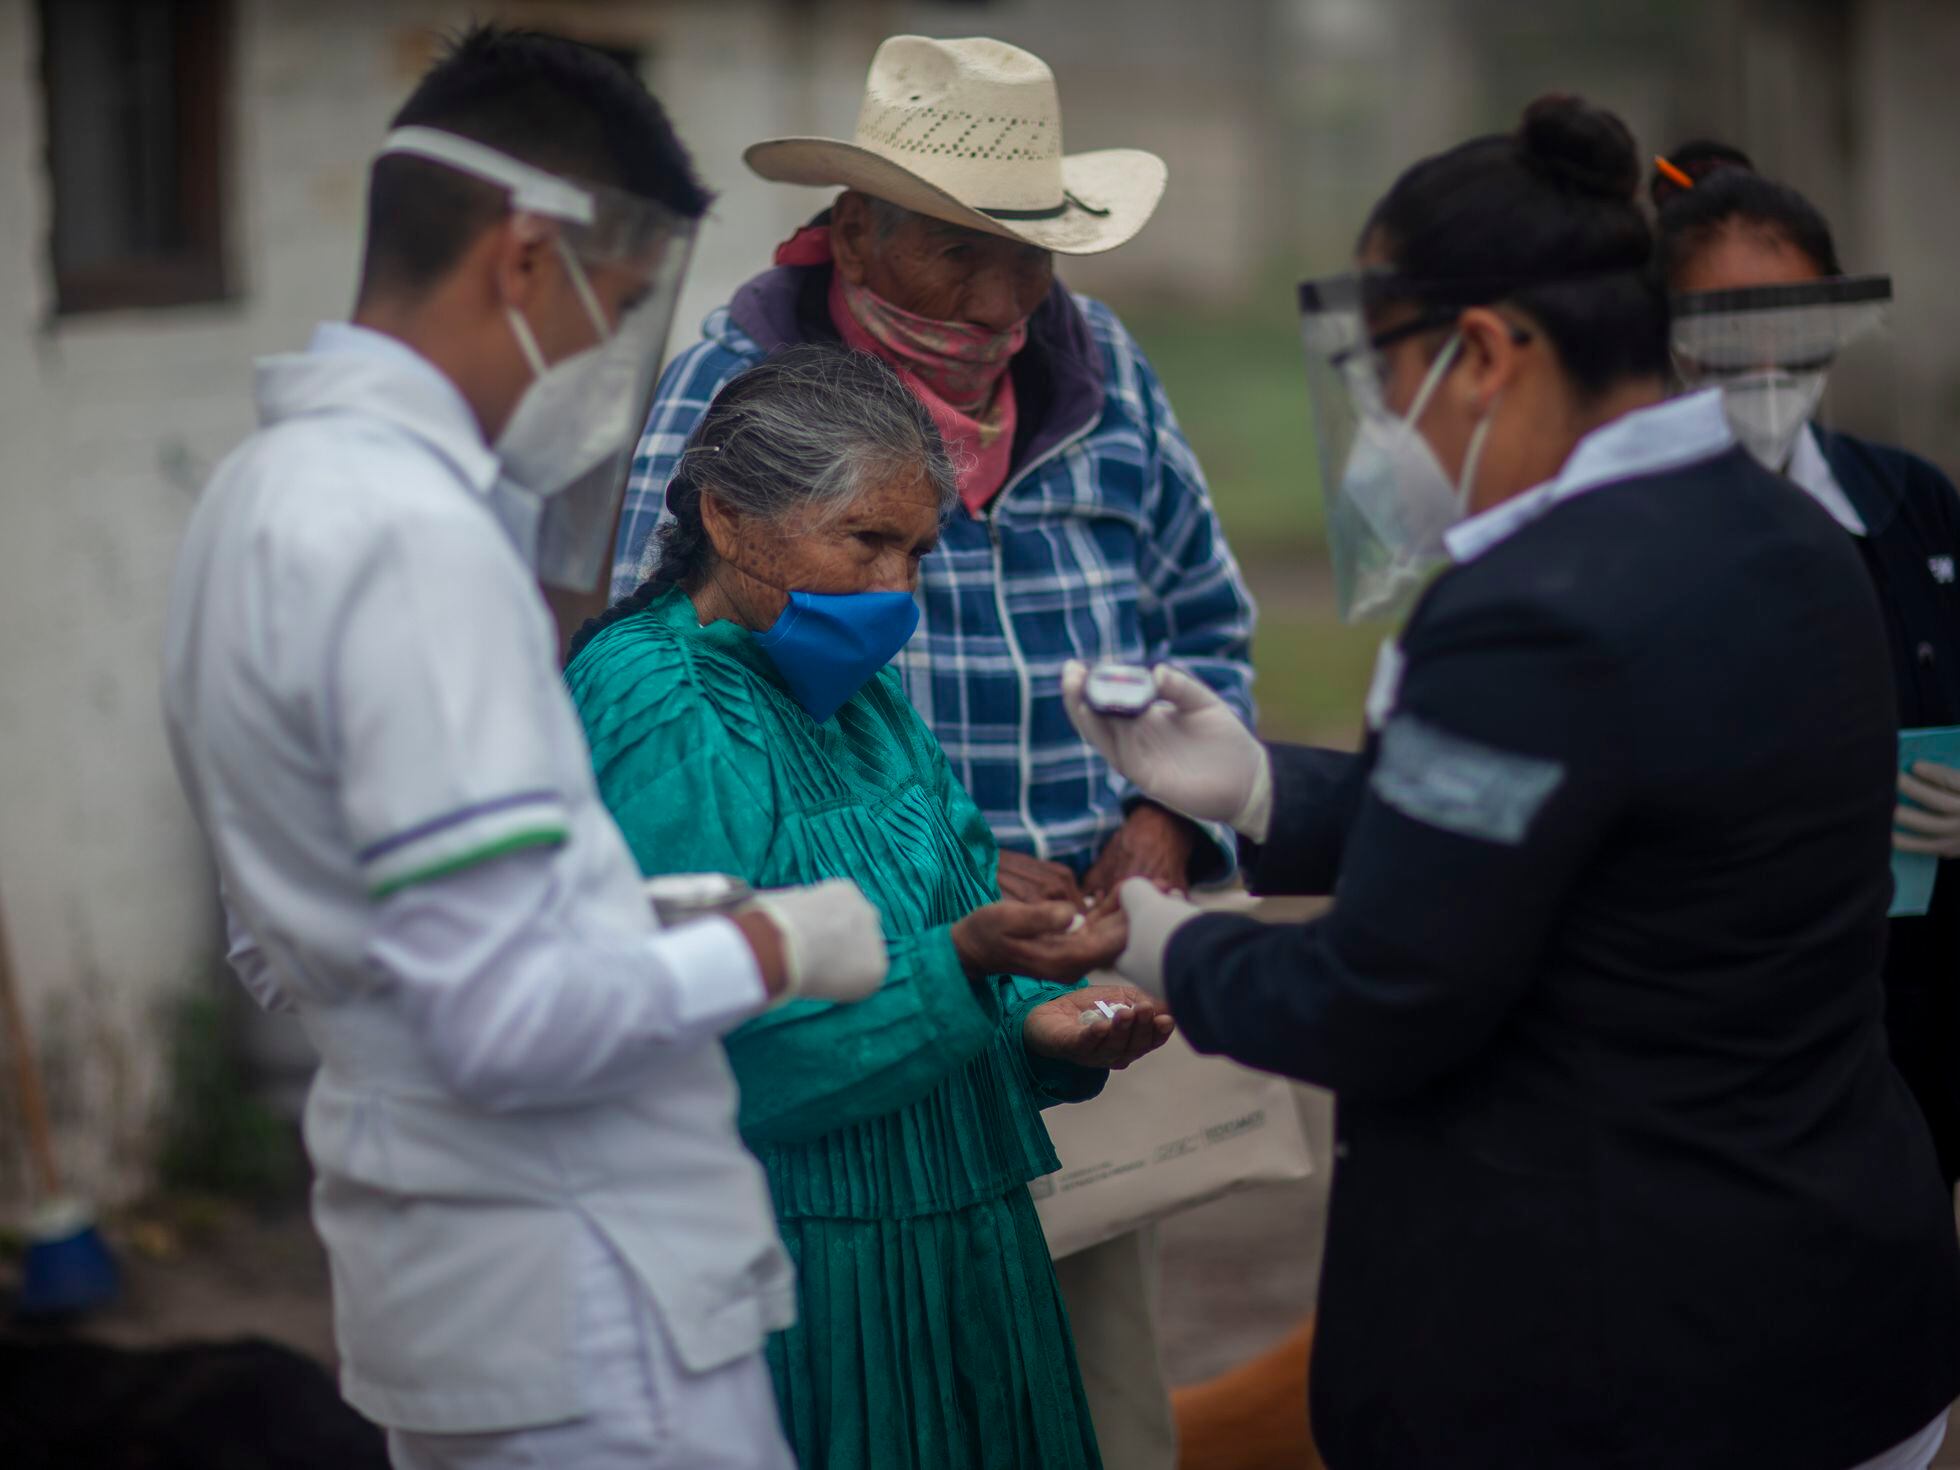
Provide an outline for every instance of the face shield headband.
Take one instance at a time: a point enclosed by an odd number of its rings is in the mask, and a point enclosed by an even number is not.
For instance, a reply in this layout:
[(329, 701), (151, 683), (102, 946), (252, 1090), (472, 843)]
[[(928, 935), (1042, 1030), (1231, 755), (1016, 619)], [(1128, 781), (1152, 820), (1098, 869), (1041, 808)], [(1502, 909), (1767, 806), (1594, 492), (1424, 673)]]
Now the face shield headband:
[(606, 185), (551, 173), (472, 139), (432, 127), (408, 126), (390, 131), (376, 157), (407, 156), (442, 165), (506, 190), (511, 211), (554, 220), (579, 260), (594, 264), (634, 261), (650, 256), (672, 241), (690, 241), (695, 224), (655, 200)]
[(1677, 369), (1689, 383), (1701, 387), (1725, 377), (1773, 368), (1796, 372), (1826, 370), (1844, 347), (1883, 328), (1893, 297), (1890, 276), (1833, 277), (1791, 284), (1676, 294), (1670, 300), (1670, 338)]

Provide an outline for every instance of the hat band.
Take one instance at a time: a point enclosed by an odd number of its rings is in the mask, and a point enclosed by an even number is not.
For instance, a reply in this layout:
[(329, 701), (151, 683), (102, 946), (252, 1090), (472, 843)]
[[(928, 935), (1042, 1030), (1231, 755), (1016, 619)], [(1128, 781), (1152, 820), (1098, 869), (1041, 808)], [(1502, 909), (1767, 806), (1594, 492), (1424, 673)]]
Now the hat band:
[(1072, 194), (1065, 191), (1061, 202), (1050, 208), (1030, 210), (1016, 210), (979, 208), (978, 212), (996, 220), (1007, 221), (1036, 221), (1053, 219), (1062, 216), (1072, 206), (1098, 218), (1107, 218), (1111, 211), (1107, 209), (1099, 209), (1088, 205)]

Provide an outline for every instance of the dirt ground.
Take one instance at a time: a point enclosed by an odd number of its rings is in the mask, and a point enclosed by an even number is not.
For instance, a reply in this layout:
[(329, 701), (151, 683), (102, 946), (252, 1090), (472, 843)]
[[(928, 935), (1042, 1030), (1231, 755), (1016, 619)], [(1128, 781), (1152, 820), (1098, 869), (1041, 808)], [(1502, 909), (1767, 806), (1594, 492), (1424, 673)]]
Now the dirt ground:
[[(194, 1339), (264, 1336), (332, 1364), (333, 1340), (326, 1262), (316, 1236), (298, 1204), (261, 1214), (189, 1200), (157, 1207), (117, 1221), (110, 1234), (126, 1276), (121, 1300), (75, 1329), (90, 1338), (123, 1346), (154, 1346)], [(1302, 1088), (1302, 1100), (1320, 1173), (1297, 1184), (1249, 1191), (1176, 1216), (1161, 1227), (1163, 1269), (1161, 1335), (1167, 1370), (1177, 1383), (1196, 1381), (1233, 1365), (1279, 1339), (1312, 1308), (1328, 1188), (1324, 1162), (1331, 1157), (1331, 1109), (1324, 1095)], [(0, 1266), (0, 1295), (12, 1287), (8, 1267)]]
[(1305, 1181), (1247, 1191), (1173, 1217), (1160, 1226), (1162, 1270), (1159, 1333), (1166, 1371), (1176, 1385), (1199, 1381), (1246, 1360), (1286, 1336), (1310, 1312), (1316, 1295), (1332, 1159), (1332, 1106), (1328, 1093), (1302, 1087), (1299, 1093), (1317, 1172)]
[[(117, 1302), (73, 1327), (78, 1335), (124, 1347), (150, 1347), (196, 1340), (220, 1340), (257, 1336), (280, 1342), (331, 1366), (334, 1360), (330, 1296), (324, 1252), (303, 1209), (296, 1203), (262, 1215), (215, 1204), (191, 1202), (160, 1206), (116, 1221), (108, 1232), (123, 1272), (123, 1290)], [(0, 1292), (13, 1284), (0, 1276)]]
[[(90, 1337), (128, 1347), (259, 1335), (284, 1343), (331, 1365), (334, 1356), (325, 1259), (304, 1213), (296, 1208), (258, 1216), (191, 1203), (125, 1221), (114, 1236), (128, 1276), (123, 1300), (81, 1329)], [(1196, 1382), (1245, 1360), (1279, 1340), (1311, 1310), (1316, 1292), (1332, 1160), (1332, 1104), (1327, 1094), (1303, 1087), (1299, 1093), (1319, 1172), (1301, 1183), (1244, 1192), (1172, 1218), (1160, 1226), (1163, 1270), (1159, 1335), (1168, 1373), (1174, 1383)], [(1937, 1467), (1960, 1467), (1959, 1413)], [(0, 1293), (13, 1285), (0, 1266)]]
[[(258, 1213), (199, 1200), (177, 1200), (117, 1220), (112, 1237), (126, 1272), (126, 1291), (115, 1307), (89, 1320), (79, 1331), (98, 1340), (131, 1347), (255, 1336), (276, 1340), (331, 1366), (333, 1341), (326, 1262), (299, 1200)], [(1315, 1301), (1332, 1175), (1333, 1106), (1330, 1094), (1304, 1086), (1296, 1090), (1315, 1160), (1316, 1174), (1296, 1184), (1245, 1191), (1168, 1219), (1160, 1226), (1161, 1264), (1159, 1339), (1168, 1376), (1174, 1384), (1195, 1383), (1243, 1362), (1281, 1340), (1309, 1314)], [(1960, 1468), (1960, 1417), (1936, 1466)], [(1268, 905), (1275, 919), (1303, 918), (1319, 904)], [(8, 1267), (0, 1261), (0, 1298), (9, 1291)]]

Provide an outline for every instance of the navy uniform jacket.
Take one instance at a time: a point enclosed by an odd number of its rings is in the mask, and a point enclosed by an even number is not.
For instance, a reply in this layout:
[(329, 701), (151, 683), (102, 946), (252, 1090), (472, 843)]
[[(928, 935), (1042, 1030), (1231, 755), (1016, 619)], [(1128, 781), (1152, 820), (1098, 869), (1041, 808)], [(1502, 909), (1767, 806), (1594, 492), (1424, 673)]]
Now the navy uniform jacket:
[[(1887, 628), (1900, 728), (1960, 725), (1960, 496), (1937, 468), (1907, 452), (1821, 429), (1816, 438), (1839, 485), (1871, 532), (1857, 543), (1879, 596)], [(1960, 862), (1944, 861), (1928, 915), (1892, 920), (1886, 961), (1887, 1027), (1894, 1059), (1929, 1118), (1945, 1181), (1960, 1179)]]
[[(1299, 927), (1205, 915), (1175, 933), (1166, 958), (1170, 1003), (1194, 1046), (1337, 1090), (1340, 1136), (1311, 1385), (1314, 1435), (1334, 1470), (1506, 1467), (1842, 1470), (1917, 1433), (1960, 1391), (1960, 1254), (1923, 1119), (1886, 1053), (1880, 988), (1896, 746), (1879, 611), (1856, 549), (1826, 514), (1732, 446), (1713, 396), (1699, 395), (1622, 418), (1582, 443), (1559, 486), (1588, 460), (1599, 485), (1551, 505), (1432, 584), (1400, 639), (1406, 667), (1384, 726), (1357, 756), (1276, 747), (1273, 828), (1247, 865), (1258, 892), (1335, 892), (1331, 913)], [(1718, 437), (1714, 456), (1640, 475), (1645, 444)]]

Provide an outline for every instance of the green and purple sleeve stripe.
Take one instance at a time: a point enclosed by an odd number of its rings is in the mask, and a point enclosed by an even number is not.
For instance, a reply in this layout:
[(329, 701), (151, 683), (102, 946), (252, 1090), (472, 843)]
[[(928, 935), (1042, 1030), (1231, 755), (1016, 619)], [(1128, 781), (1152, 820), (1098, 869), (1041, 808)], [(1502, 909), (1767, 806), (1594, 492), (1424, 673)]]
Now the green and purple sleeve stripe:
[(568, 817), (563, 799), (555, 791), (537, 790), (474, 803), (422, 822), (370, 845), (357, 854), (371, 896), (377, 900), (416, 884), (444, 877), (520, 849), (562, 844), (568, 836)]

